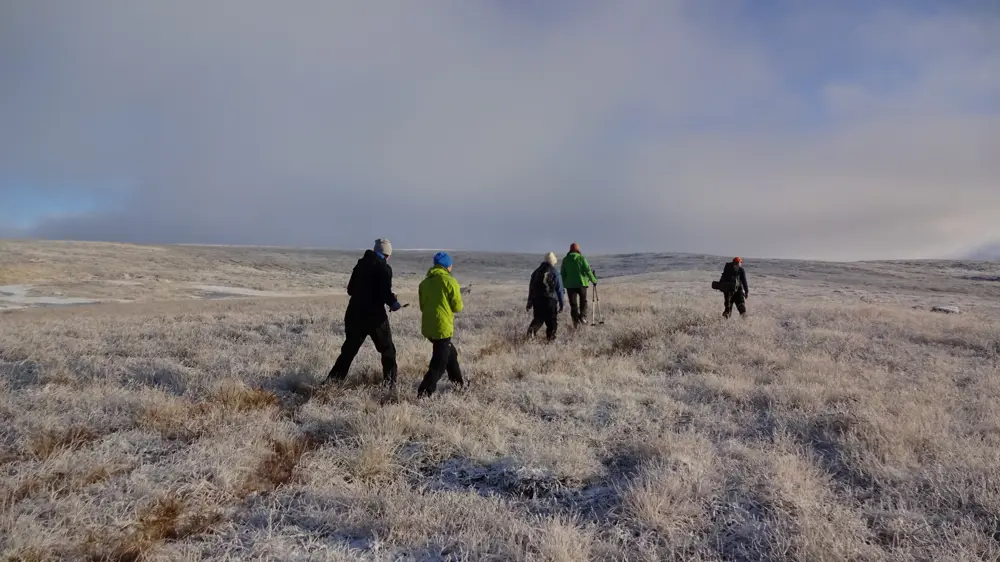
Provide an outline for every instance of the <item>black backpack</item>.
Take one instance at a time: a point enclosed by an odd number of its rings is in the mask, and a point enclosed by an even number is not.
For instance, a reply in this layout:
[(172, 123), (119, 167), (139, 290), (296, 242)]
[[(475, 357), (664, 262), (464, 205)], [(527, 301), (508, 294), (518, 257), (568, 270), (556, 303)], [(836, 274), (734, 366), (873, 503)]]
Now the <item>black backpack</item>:
[(532, 288), (531, 292), (533, 298), (539, 298), (543, 297), (552, 298), (556, 298), (556, 286), (555, 275), (558, 274), (553, 266), (549, 263), (545, 263), (535, 271), (532, 277)]
[(739, 275), (741, 266), (736, 266), (731, 263), (727, 263), (724, 268), (719, 280), (717, 281), (712, 281), (711, 285), (712, 289), (724, 292), (734, 290), (739, 288)]

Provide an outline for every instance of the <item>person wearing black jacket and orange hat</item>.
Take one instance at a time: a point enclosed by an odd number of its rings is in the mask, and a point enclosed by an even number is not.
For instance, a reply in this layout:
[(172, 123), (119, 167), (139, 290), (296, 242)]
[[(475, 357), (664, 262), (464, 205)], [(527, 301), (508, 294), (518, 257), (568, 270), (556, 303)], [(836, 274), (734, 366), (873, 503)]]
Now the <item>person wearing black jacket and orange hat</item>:
[(745, 271), (742, 265), (743, 260), (739, 257), (735, 257), (732, 261), (726, 264), (722, 273), (719, 283), (719, 287), (724, 295), (724, 308), (723, 317), (728, 319), (731, 315), (734, 304), (740, 315), (744, 316), (747, 312), (745, 301), (749, 294), (747, 279)]

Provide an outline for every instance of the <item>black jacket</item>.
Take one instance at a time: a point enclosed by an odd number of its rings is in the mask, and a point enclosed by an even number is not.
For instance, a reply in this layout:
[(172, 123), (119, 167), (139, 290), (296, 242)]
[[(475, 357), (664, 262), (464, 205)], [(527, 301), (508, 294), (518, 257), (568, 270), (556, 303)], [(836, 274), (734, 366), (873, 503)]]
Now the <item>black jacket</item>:
[(748, 293), (748, 286), (746, 274), (743, 267), (733, 262), (730, 262), (725, 265), (720, 281), (721, 288), (725, 292), (736, 292), (742, 287), (743, 293)]
[(363, 257), (359, 259), (353, 270), (347, 289), (350, 299), (345, 316), (345, 323), (362, 323), (369, 326), (376, 326), (384, 322), (388, 317), (385, 307), (391, 305), (397, 301), (397, 297), (392, 291), (392, 270), (386, 261), (372, 250), (367, 250)]

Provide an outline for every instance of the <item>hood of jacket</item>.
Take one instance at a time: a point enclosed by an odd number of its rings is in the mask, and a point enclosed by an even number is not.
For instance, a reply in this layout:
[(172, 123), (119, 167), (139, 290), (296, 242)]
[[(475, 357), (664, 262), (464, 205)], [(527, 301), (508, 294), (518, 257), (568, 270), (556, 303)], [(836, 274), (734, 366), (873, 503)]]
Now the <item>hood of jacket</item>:
[(451, 276), (451, 272), (450, 272), (445, 268), (439, 265), (434, 265), (426, 272), (426, 277), (439, 276)]
[(386, 262), (386, 259), (375, 252), (371, 249), (367, 249), (360, 260), (367, 265), (376, 265), (381, 264)]

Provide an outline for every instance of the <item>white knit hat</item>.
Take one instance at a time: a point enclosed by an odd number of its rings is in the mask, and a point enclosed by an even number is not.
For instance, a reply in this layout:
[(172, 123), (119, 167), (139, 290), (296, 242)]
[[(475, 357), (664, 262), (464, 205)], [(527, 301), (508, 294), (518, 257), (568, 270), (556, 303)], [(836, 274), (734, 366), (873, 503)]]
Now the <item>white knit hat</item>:
[(392, 246), (390, 240), (385, 238), (380, 238), (375, 241), (374, 251), (382, 254), (387, 257), (391, 255), (392, 251)]
[(556, 265), (558, 259), (555, 253), (554, 252), (550, 252), (546, 254), (545, 259), (547, 261), (552, 265)]

